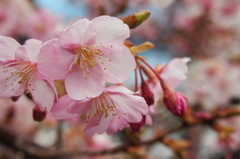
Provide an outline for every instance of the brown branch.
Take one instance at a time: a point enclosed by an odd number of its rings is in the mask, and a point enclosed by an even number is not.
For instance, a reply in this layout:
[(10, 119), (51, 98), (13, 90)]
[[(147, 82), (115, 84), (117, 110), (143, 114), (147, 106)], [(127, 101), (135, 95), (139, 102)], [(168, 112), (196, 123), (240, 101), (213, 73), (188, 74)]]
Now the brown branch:
[(85, 152), (77, 151), (69, 151), (58, 149), (47, 149), (37, 145), (31, 141), (25, 138), (19, 136), (14, 132), (10, 131), (6, 126), (0, 125), (0, 143), (1, 143), (9, 148), (13, 150), (22, 152), (25, 156), (25, 157), (39, 159), (57, 159), (66, 157), (81, 156), (91, 156), (102, 155), (113, 154), (121, 152), (126, 152), (130, 147), (142, 145), (150, 145), (156, 142), (163, 141), (163, 140), (166, 136), (170, 134), (178, 131), (184, 129), (204, 124), (210, 124), (210, 125), (214, 122), (219, 119), (227, 118), (240, 115), (240, 111), (236, 109), (225, 109), (221, 111), (217, 111), (217, 113), (213, 114), (210, 118), (206, 119), (198, 119), (191, 123), (192, 122), (184, 122), (181, 126), (168, 130), (157, 136), (149, 140), (137, 142), (138, 143), (125, 143), (117, 147), (103, 150), (99, 151), (83, 151)]

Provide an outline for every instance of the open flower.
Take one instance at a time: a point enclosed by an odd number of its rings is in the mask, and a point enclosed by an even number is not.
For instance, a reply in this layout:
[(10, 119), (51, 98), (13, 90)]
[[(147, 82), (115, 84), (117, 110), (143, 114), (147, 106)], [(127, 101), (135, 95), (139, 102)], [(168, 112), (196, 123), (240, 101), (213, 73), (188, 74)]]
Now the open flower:
[(51, 112), (56, 119), (65, 119), (77, 116), (83, 117), (85, 115), (87, 125), (84, 131), (88, 135), (101, 134), (105, 132), (111, 133), (124, 128), (128, 122), (131, 123), (136, 123), (142, 121), (142, 115), (146, 115), (148, 111), (148, 106), (145, 101), (142, 97), (133, 95), (134, 93), (124, 87), (120, 86), (113, 86), (111, 87), (105, 88), (104, 92), (97, 97), (93, 98), (88, 98), (79, 101), (72, 99), (67, 95), (60, 98), (54, 105), (51, 110)]
[(56, 98), (56, 94), (54, 85), (52, 80), (46, 78), (38, 72), (37, 68), (38, 62), (36, 57), (39, 52), (42, 42), (34, 39), (27, 40), (24, 45), (20, 46), (17, 41), (9, 37), (0, 36), (0, 88), (1, 92), (0, 93), (0, 97), (6, 97), (19, 96), (25, 93), (31, 93), (34, 101), (39, 107), (41, 110), (45, 110), (45, 108), (50, 108), (53, 104)]
[(59, 39), (54, 39), (44, 44), (38, 57), (40, 64), (37, 66), (40, 72), (48, 77), (56, 80), (65, 79), (66, 90), (70, 97), (77, 100), (81, 100), (87, 97), (95, 97), (101, 94), (104, 89), (103, 85), (107, 82), (117, 83), (122, 82), (128, 78), (130, 73), (136, 66), (134, 58), (130, 51), (124, 46), (124, 42), (129, 36), (129, 27), (117, 18), (106, 16), (100, 16), (90, 21), (86, 19), (82, 19), (78, 21), (65, 30), (60, 34)]

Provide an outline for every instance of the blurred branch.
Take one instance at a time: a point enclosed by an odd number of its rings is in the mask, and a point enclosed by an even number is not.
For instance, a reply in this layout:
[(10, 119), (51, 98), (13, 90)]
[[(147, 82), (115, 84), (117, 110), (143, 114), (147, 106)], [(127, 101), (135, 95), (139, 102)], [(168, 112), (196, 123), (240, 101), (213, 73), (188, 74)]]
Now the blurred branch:
[[(178, 131), (184, 129), (196, 126), (205, 124), (212, 125), (216, 120), (225, 118), (234, 117), (240, 115), (240, 110), (236, 108), (227, 108), (225, 109), (217, 110), (215, 113), (211, 114), (208, 118), (204, 118), (194, 117), (194, 114), (187, 114), (188, 118), (184, 118), (184, 123), (180, 126), (166, 131), (155, 137), (149, 140), (143, 141), (137, 141), (134, 143), (125, 143), (117, 147), (103, 150), (99, 151), (83, 151), (85, 152), (77, 151), (67, 151), (60, 149), (50, 149), (44, 148), (23, 137), (19, 136), (16, 132), (13, 132), (6, 127), (0, 124), (0, 143), (13, 150), (18, 151), (23, 153), (25, 157), (39, 159), (57, 159), (66, 157), (81, 156), (93, 156), (102, 155), (113, 154), (121, 152), (127, 152), (129, 148), (136, 146), (145, 145), (150, 145), (156, 142), (162, 142), (166, 136), (170, 134)], [(196, 120), (189, 120), (192, 116)]]

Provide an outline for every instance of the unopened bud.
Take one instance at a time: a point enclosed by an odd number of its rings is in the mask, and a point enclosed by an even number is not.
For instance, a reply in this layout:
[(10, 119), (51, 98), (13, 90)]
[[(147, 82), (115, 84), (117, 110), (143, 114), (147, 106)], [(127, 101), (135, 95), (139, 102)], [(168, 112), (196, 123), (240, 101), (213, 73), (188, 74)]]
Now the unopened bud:
[(146, 20), (147, 20), (151, 13), (148, 11), (142, 11), (128, 16), (126, 17), (120, 18), (122, 21), (128, 25), (130, 29), (133, 29), (140, 25), (140, 24)]
[(142, 115), (142, 120), (138, 123), (130, 123), (130, 127), (133, 132), (135, 132), (139, 131), (141, 127), (145, 124), (146, 120), (146, 115)]
[(11, 99), (14, 103), (15, 102), (18, 100), (20, 96), (12, 96)]
[(35, 106), (33, 110), (33, 117), (34, 121), (36, 121), (40, 122), (44, 120), (46, 116), (47, 113), (46, 110), (42, 111), (38, 106)]
[(154, 95), (152, 91), (150, 89), (147, 83), (143, 80), (141, 84), (141, 95), (146, 101), (146, 102), (148, 105), (149, 106), (153, 104), (154, 104)]
[(174, 90), (165, 80), (160, 77), (159, 78), (160, 82), (164, 93), (163, 100), (164, 103), (168, 109), (169, 110), (174, 114), (178, 116), (184, 116), (186, 114), (187, 108), (187, 98), (180, 92)]
[(167, 106), (168, 110), (169, 110), (174, 114), (178, 116), (184, 116), (186, 114), (187, 106), (187, 98), (180, 92), (175, 91), (167, 95), (164, 95), (163, 100), (165, 105)]

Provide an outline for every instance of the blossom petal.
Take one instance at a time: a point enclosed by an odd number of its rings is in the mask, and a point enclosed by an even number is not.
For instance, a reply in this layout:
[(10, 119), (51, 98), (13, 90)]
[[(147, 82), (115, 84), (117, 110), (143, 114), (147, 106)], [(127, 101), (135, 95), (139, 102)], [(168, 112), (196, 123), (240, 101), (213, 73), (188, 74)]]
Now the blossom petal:
[(96, 30), (92, 22), (87, 19), (83, 19), (79, 20), (68, 28), (60, 33), (59, 40), (60, 46), (66, 49), (73, 49), (86, 45), (88, 46), (94, 43), (95, 42)]
[(135, 59), (134, 58), (132, 54), (129, 50), (128, 48), (124, 47), (124, 48), (121, 52), (117, 52), (110, 54), (109, 54), (104, 58), (103, 58), (100, 60), (104, 63), (101, 65), (104, 71), (104, 75), (107, 82), (117, 83), (125, 81), (130, 75), (130, 71), (133, 71), (136, 67)]
[(122, 130), (126, 127), (127, 127), (129, 123), (125, 120), (127, 119), (121, 118), (120, 119), (117, 117), (116, 116), (110, 124), (107, 130), (107, 133), (110, 134), (116, 133), (117, 131)]
[(49, 81), (42, 79), (43, 80), (38, 80), (33, 83), (32, 85), (34, 89), (30, 91), (32, 95), (33, 99), (36, 104), (38, 104), (39, 108), (43, 111), (44, 111), (46, 107), (49, 111), (53, 105), (56, 98), (55, 91), (49, 83), (53, 81)]
[(34, 39), (29, 39), (31, 40), (27, 40), (24, 45), (21, 46), (16, 50), (15, 57), (16, 60), (23, 63), (26, 62), (37, 63), (37, 56), (39, 53), (41, 46), (42, 42), (38, 40)]
[(58, 41), (57, 39), (53, 39), (43, 44), (43, 45), (37, 58), (38, 62), (39, 62), (38, 67), (39, 72), (48, 77), (55, 80), (64, 79), (65, 77), (69, 72), (70, 67), (73, 61), (74, 61), (75, 55), (70, 52), (67, 50), (63, 49), (59, 46)]
[(76, 105), (78, 101), (74, 100), (67, 95), (65, 95), (63, 96), (59, 99), (58, 100), (53, 106), (50, 111), (56, 120), (57, 119), (67, 119), (79, 116), (78, 114), (74, 114), (70, 113), (67, 111), (68, 107), (70, 107), (72, 105)]
[(68, 93), (70, 97), (77, 100), (81, 100), (87, 97), (92, 98), (90, 97), (95, 97), (99, 95), (103, 92), (104, 88), (103, 87), (104, 82), (102, 78), (101, 69), (97, 69), (98, 66), (94, 66), (96, 67), (89, 67), (89, 70), (90, 74), (84, 73), (87, 74), (87, 79), (84, 78), (86, 77), (80, 67), (75, 67), (72, 72), (69, 73), (66, 77), (65, 84), (67, 93)]
[(128, 26), (122, 22), (123, 21), (117, 18), (104, 15), (105, 16), (100, 16), (93, 19), (92, 21), (97, 28), (96, 44), (97, 43), (101, 43), (112, 42), (120, 44), (124, 44), (123, 43), (130, 35), (130, 31)]
[(187, 64), (190, 60), (190, 58), (175, 58), (165, 67), (161, 75), (162, 78), (164, 79), (174, 88), (178, 87), (186, 78), (186, 74), (188, 71)]
[(5, 67), (3, 63), (0, 63), (0, 91), (0, 97), (6, 97), (19, 96), (23, 94), (26, 89), (26, 84), (21, 84), (19, 83), (20, 77), (19, 79), (19, 74), (13, 73), (15, 74), (10, 73), (16, 71), (16, 68), (12, 67)]
[(128, 122), (135, 123), (140, 122), (142, 119), (142, 115), (146, 115), (148, 111), (148, 106), (145, 101), (144, 98), (140, 97), (141, 96), (128, 95), (121, 93), (111, 93), (109, 95), (114, 102), (115, 105), (119, 116), (125, 118)]
[(72, 105), (68, 107), (67, 111), (70, 113), (74, 114), (77, 113), (79, 115), (87, 113), (92, 107), (91, 106), (91, 99), (87, 99), (89, 98), (82, 100), (77, 102), (76, 104), (72, 104)]
[(104, 91), (109, 92), (120, 92), (126, 94), (133, 94), (135, 93), (123, 86), (111, 86), (104, 89), (106, 90)]
[[(110, 113), (109, 116), (105, 117), (104, 117), (102, 113), (102, 116), (93, 116), (88, 123), (85, 129), (84, 130), (85, 134), (90, 135), (88, 136), (93, 136), (95, 134), (101, 134), (105, 132), (106, 132), (107, 128), (108, 128), (110, 123), (113, 118), (113, 117)], [(100, 117), (100, 121), (99, 123), (99, 119)]]
[(16, 50), (20, 45), (15, 39), (9, 37), (1, 36), (0, 34), (0, 61), (5, 62), (9, 60), (13, 60), (15, 59), (14, 55)]

